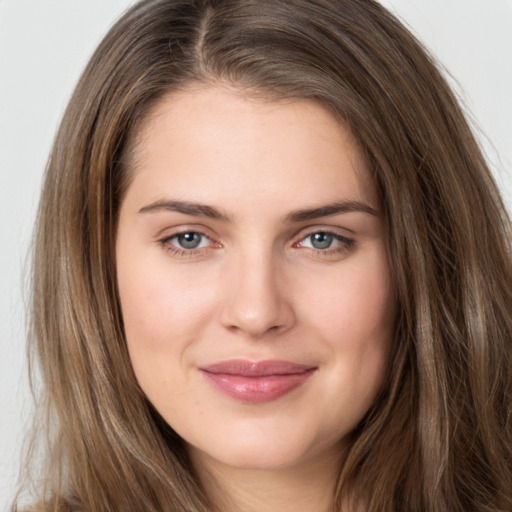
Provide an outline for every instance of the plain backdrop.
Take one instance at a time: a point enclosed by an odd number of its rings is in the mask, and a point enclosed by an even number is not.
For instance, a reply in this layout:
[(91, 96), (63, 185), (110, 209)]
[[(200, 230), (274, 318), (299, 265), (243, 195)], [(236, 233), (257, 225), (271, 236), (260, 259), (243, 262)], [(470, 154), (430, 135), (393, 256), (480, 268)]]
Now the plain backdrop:
[[(0, 0), (0, 511), (6, 509), (15, 488), (22, 438), (31, 410), (25, 359), (25, 302), (26, 298), (28, 253), (42, 175), (53, 136), (68, 98), (87, 59), (109, 26), (134, 1), (122, 0)], [(477, 128), (480, 140), (505, 196), (508, 207), (512, 210), (512, 19), (512, 0), (381, 0), (415, 32), (449, 72), (451, 81)]]

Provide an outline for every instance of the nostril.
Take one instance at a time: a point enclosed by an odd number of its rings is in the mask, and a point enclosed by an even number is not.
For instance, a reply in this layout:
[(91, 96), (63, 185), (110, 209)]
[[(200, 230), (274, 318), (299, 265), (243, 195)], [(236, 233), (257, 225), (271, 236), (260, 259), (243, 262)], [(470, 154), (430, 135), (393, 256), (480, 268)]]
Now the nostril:
[(270, 334), (274, 335), (288, 329), (296, 321), (292, 302), (283, 291), (285, 289), (284, 284), (276, 275), (277, 271), (275, 263), (270, 257), (256, 256), (253, 251), (243, 251), (238, 262), (232, 262), (232, 266), (226, 270), (224, 282), (225, 286), (224, 290), (226, 294), (223, 298), (224, 302), (221, 306), (221, 324), (231, 332), (235, 332), (250, 338), (259, 339)]

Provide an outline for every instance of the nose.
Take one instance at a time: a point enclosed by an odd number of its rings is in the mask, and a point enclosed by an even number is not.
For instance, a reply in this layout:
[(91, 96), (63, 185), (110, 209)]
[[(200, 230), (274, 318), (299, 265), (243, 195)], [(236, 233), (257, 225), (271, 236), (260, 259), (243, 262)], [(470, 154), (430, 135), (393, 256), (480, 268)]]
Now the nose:
[(226, 273), (225, 289), (227, 290), (224, 301), (221, 316), (221, 323), (228, 329), (239, 333), (253, 339), (260, 339), (271, 334), (283, 333), (291, 328), (296, 322), (295, 314), (291, 298), (286, 295), (286, 280), (271, 256), (253, 255), (246, 257), (240, 256), (236, 262), (231, 262), (230, 267)]

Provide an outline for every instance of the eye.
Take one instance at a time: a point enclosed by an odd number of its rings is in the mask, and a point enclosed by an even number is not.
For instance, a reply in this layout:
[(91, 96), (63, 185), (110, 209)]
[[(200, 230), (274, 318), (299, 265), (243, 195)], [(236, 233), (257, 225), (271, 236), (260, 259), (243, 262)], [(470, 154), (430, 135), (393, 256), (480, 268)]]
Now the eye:
[(167, 239), (168, 242), (171, 243), (181, 249), (190, 250), (202, 248), (208, 246), (211, 241), (206, 235), (196, 232), (186, 232), (177, 234)]
[(174, 255), (182, 257), (191, 256), (196, 256), (202, 254), (210, 248), (219, 247), (219, 244), (203, 233), (190, 230), (192, 231), (183, 231), (159, 240), (162, 246), (168, 251), (172, 252)]
[(318, 232), (309, 235), (304, 239), (301, 245), (304, 247), (309, 247), (320, 250), (324, 250), (332, 247), (333, 244), (337, 241), (335, 237), (332, 233), (322, 232)]
[(301, 248), (312, 250), (326, 255), (343, 253), (354, 245), (354, 240), (343, 236), (337, 233), (326, 231), (316, 231), (308, 234), (298, 242), (295, 246)]

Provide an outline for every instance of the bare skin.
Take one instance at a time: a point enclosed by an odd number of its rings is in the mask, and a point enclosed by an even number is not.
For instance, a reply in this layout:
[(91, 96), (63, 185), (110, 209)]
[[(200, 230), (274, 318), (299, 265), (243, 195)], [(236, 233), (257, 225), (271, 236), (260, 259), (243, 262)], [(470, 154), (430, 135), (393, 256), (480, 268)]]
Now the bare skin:
[[(328, 512), (346, 437), (369, 409), (382, 383), (388, 358), (394, 307), (382, 222), (365, 163), (350, 133), (327, 110), (309, 101), (278, 103), (245, 98), (226, 89), (199, 87), (164, 97), (143, 126), (135, 150), (133, 177), (121, 206), (117, 244), (118, 283), (129, 351), (136, 377), (150, 401), (186, 443), (202, 481), (220, 511)], [(231, 375), (231, 371), (242, 372), (271, 372), (263, 376)]]

